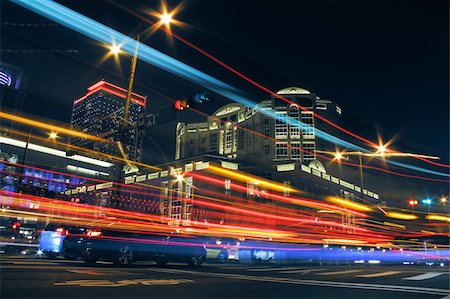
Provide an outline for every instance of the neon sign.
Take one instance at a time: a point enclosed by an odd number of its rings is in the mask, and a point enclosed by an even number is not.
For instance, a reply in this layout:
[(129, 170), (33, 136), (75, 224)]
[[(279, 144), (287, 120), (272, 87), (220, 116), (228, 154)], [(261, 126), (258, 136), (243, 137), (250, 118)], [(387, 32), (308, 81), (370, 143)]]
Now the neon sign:
[(10, 76), (4, 72), (0, 71), (0, 83), (1, 85), (10, 86), (12, 81), (12, 80), (11, 76)]

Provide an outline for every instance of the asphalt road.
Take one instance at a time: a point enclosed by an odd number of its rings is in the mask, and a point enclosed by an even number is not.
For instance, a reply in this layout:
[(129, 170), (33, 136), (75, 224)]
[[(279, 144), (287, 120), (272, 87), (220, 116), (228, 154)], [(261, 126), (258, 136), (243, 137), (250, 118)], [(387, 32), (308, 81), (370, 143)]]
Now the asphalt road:
[(355, 265), (351, 266), (286, 266), (227, 264), (205, 264), (199, 268), (192, 268), (182, 264), (171, 264), (161, 267), (151, 263), (139, 263), (127, 268), (117, 267), (110, 263), (100, 263), (94, 266), (88, 266), (80, 261), (71, 261), (59, 259), (49, 260), (27, 256), (13, 256), (1, 254), (0, 258), (1, 290), (0, 298), (384, 298), (450, 298), (449, 283), (450, 274), (448, 267), (410, 266)]

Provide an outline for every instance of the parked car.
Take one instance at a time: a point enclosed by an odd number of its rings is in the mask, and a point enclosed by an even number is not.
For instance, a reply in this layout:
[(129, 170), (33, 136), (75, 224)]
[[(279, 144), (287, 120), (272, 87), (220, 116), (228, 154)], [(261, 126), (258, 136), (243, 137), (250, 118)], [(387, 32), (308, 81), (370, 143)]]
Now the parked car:
[(110, 261), (123, 266), (129, 265), (136, 261), (154, 261), (161, 266), (171, 261), (178, 262), (185, 262), (189, 265), (194, 266), (200, 266), (206, 259), (207, 252), (205, 247), (199, 238), (173, 235), (168, 236), (109, 229), (91, 229), (82, 234), (69, 234), (64, 238), (62, 251), (65, 255), (72, 258), (81, 257), (86, 263), (94, 263), (99, 260)]

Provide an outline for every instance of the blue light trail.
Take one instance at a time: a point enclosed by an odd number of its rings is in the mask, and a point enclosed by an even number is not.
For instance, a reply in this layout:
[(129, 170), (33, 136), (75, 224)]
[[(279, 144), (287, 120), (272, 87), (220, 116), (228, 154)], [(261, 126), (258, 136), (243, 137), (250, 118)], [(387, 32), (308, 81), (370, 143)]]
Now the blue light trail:
[[(204, 87), (238, 103), (250, 108), (254, 109), (263, 114), (290, 124), (298, 125), (301, 129), (311, 127), (295, 119), (289, 118), (284, 119), (275, 114), (275, 110), (271, 109), (262, 109), (256, 102), (249, 100), (249, 97), (241, 91), (215, 78), (169, 56), (133, 39), (128, 36), (72, 10), (51, 0), (41, 0), (37, 1), (21, 0), (10, 0), (21, 6), (56, 22), (73, 30), (102, 43), (110, 45), (119, 42), (121, 50), (133, 56), (138, 42), (139, 46), (138, 58), (161, 69)], [(315, 128), (314, 130), (317, 137), (345, 148), (358, 151), (366, 152), (370, 151)], [(424, 168), (391, 161), (386, 162), (409, 169), (439, 176), (450, 177), (450, 174), (429, 170)]]

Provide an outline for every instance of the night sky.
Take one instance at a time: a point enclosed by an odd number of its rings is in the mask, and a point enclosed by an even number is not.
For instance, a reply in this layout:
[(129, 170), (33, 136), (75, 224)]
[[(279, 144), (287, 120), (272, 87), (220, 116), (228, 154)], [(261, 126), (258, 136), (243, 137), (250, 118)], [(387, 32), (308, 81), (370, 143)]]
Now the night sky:
[[(448, 164), (449, 156), (449, 13), (448, 1), (252, 1), (196, 0), (184, 1), (182, 10), (175, 18), (184, 22), (189, 26), (173, 28), (174, 32), (265, 86), (274, 91), (290, 86), (302, 87), (343, 107), (345, 127), (376, 142), (376, 132), (381, 133), (385, 141), (395, 136), (394, 149), (440, 156)], [(7, 1), (1, 1), (1, 60), (22, 68), (26, 77), (26, 91), (25, 110), (28, 114), (69, 123), (72, 101), (85, 93), (87, 87), (103, 78), (118, 85), (126, 86), (130, 59), (122, 56), (120, 70), (111, 59), (101, 62), (101, 58), (108, 51), (96, 42), (61, 26), (47, 26), (53, 22)], [(148, 110), (152, 111), (171, 104), (165, 97), (173, 99), (191, 95), (205, 89), (139, 61), (136, 76), (135, 92), (148, 96)], [(157, 32), (143, 41), (149, 45), (192, 66), (243, 90), (258, 101), (268, 98), (267, 94), (245, 82), (180, 42), (169, 39), (163, 32)], [(125, 34), (133, 36), (148, 25), (130, 13), (119, 8), (113, 1), (99, 0), (57, 1)], [(162, 147), (168, 161), (174, 158), (174, 123), (148, 131), (147, 147)], [(117, 2), (152, 21), (156, 19), (144, 12), (150, 9), (159, 10), (160, 1), (127, 1)], [(204, 111), (210, 114), (230, 100), (217, 97), (215, 102), (205, 105)], [(182, 119), (197, 121), (203, 119), (191, 112), (181, 115)], [(170, 1), (168, 6), (173, 8), (181, 2)], [(18, 23), (32, 24), (22, 26)]]

